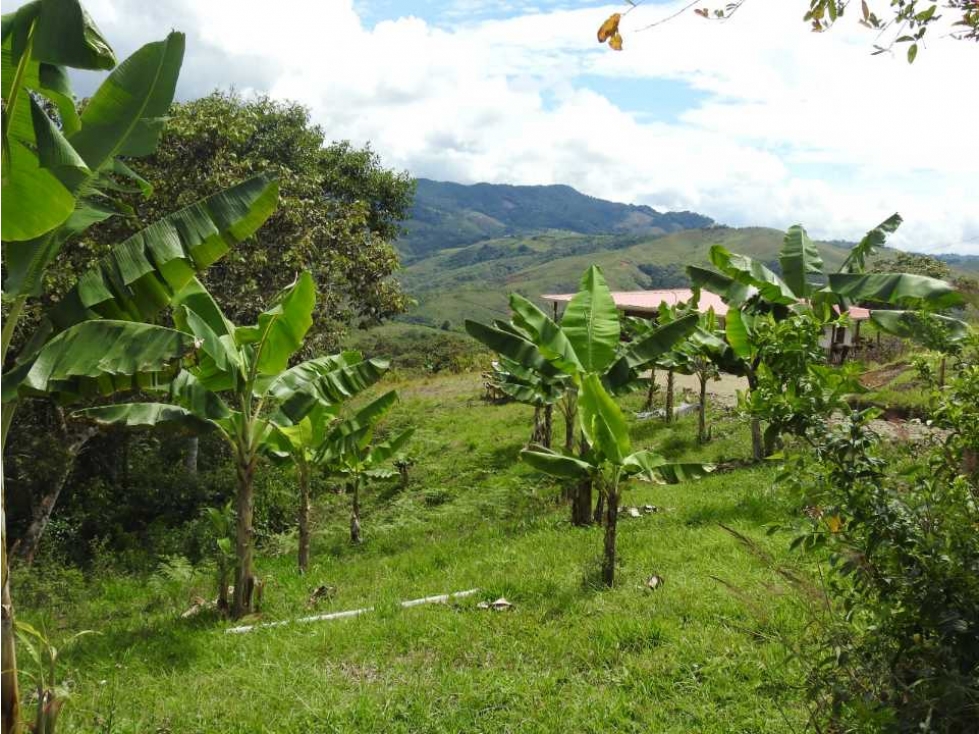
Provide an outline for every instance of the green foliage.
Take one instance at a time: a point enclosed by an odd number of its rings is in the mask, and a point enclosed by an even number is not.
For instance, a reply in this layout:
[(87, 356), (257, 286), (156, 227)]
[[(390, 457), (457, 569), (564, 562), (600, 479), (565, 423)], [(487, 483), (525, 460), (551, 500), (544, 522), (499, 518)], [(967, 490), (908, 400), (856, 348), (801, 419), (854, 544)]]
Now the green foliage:
[(807, 548), (825, 547), (829, 554), (827, 589), (833, 613), (819, 628), (814, 645), (823, 654), (814, 655), (808, 685), (818, 718), (829, 727), (865, 731), (966, 732), (974, 722), (979, 690), (975, 676), (979, 660), (979, 536), (975, 531), (979, 516), (979, 477), (975, 462), (977, 374), (974, 364), (963, 365), (949, 389), (941, 394), (939, 412), (953, 439), (924, 450), (912, 449), (903, 460), (885, 462), (876, 437), (866, 426), (874, 411), (856, 413), (831, 431), (813, 434), (813, 457), (796, 459), (783, 476), (800, 491), (810, 519), (808, 531), (795, 542)]
[[(324, 130), (312, 123), (308, 110), (298, 104), (264, 98), (246, 99), (236, 93), (216, 92), (201, 99), (171, 105), (166, 128), (156, 152), (132, 165), (153, 188), (154, 195), (148, 199), (136, 193), (123, 196), (136, 216), (110, 221), (90, 231), (84, 246), (97, 253), (165, 213), (258, 173), (267, 173), (279, 180), (281, 204), (254, 238), (242, 243), (202, 280), (235, 323), (254, 323), (269, 295), (284, 289), (299, 271), (309, 271), (318, 283), (331, 283), (318, 300), (305, 354), (334, 350), (352, 322), (374, 323), (404, 310), (407, 301), (391, 277), (399, 263), (392, 245), (411, 200), (413, 185), (407, 174), (386, 169), (371, 148), (356, 148), (345, 142), (327, 143)], [(71, 259), (70, 267), (77, 270), (83, 263), (80, 257)]]

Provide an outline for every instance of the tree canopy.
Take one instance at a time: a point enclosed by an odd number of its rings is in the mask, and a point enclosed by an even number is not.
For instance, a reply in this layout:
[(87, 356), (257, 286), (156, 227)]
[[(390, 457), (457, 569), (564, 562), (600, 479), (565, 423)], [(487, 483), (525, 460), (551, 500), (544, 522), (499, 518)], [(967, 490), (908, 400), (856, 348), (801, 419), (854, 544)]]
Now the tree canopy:
[(358, 148), (345, 141), (326, 144), (324, 130), (311, 122), (309, 111), (297, 103), (275, 101), (267, 97), (247, 99), (235, 92), (216, 91), (205, 98), (172, 105), (166, 130), (155, 153), (132, 164), (152, 189), (151, 197), (136, 191), (124, 195), (134, 211), (130, 218), (117, 217), (92, 230), (72, 256), (71, 268), (55, 270), (60, 276), (78, 270), (93, 256), (155, 218), (262, 170), (279, 181), (281, 205), (254, 237), (238, 246), (203, 279), (233, 321), (251, 323), (269, 296), (289, 284), (300, 271), (308, 270), (323, 287), (307, 344), (311, 353), (334, 347), (354, 320), (375, 322), (403, 311), (408, 301), (391, 276), (400, 265), (393, 244), (412, 199), (414, 184), (408, 173), (386, 169), (370, 147)]

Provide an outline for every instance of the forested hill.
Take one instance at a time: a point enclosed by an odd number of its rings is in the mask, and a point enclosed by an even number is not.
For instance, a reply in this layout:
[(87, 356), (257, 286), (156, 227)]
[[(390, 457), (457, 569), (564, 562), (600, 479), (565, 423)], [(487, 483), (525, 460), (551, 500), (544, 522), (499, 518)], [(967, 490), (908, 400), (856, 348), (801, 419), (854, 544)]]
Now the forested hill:
[(691, 212), (659, 212), (647, 206), (616, 203), (587, 196), (566, 185), (524, 186), (479, 183), (472, 186), (420, 178), (409, 220), (404, 225), (408, 232), (396, 243), (406, 262), (417, 261), (446, 249), (466, 246), (480, 241), (513, 235), (520, 236), (551, 230), (558, 230), (580, 234), (615, 234), (656, 235), (708, 226), (714, 222), (710, 218)]

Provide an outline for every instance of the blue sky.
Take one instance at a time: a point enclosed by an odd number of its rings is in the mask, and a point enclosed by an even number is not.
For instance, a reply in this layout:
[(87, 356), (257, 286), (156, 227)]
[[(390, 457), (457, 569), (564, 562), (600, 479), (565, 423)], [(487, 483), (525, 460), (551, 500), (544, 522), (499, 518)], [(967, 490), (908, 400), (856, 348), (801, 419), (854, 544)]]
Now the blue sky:
[[(899, 55), (870, 56), (872, 37), (853, 22), (842, 22), (828, 34), (812, 34), (800, 20), (808, 0), (750, 0), (732, 21), (714, 24), (686, 12), (660, 27), (641, 29), (683, 7), (684, 1), (644, 4), (623, 19), (624, 50), (618, 53), (598, 44), (594, 34), (604, 18), (628, 6), (576, 0), (278, 0), (274, 5), (264, 0), (86, 0), (90, 12), (122, 57), (173, 27), (188, 33), (188, 48), (178, 93), (189, 99), (221, 86), (303, 102), (331, 138), (372, 145), (387, 165), (427, 177), (471, 183), (569, 184), (590, 195), (665, 209), (694, 209), (727, 224), (784, 227), (801, 221), (817, 237), (854, 239), (897, 210), (906, 220), (893, 243), (910, 250), (979, 253), (979, 211), (971, 191), (979, 177), (979, 153), (952, 133), (979, 112), (975, 98), (947, 83), (976, 63), (975, 45), (936, 38), (910, 67)], [(89, 92), (95, 80), (82, 80), (80, 90)], [(887, 0), (867, 0), (883, 9)]]

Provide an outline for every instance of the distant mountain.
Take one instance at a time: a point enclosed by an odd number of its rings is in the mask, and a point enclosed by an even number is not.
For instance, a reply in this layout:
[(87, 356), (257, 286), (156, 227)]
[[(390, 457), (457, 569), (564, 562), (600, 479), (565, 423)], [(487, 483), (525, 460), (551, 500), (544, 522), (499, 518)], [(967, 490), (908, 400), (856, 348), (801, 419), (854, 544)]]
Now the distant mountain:
[(937, 258), (945, 262), (954, 268), (964, 271), (979, 272), (979, 256), (973, 255), (967, 255), (953, 254), (949, 253), (936, 255)]
[[(448, 321), (452, 329), (461, 329), (464, 318), (487, 321), (508, 315), (508, 294), (515, 291), (535, 300), (544, 293), (576, 292), (580, 277), (590, 264), (600, 265), (611, 287), (616, 290), (688, 287), (686, 264), (707, 264), (709, 248), (720, 243), (732, 251), (752, 256), (779, 272), (778, 255), (785, 233), (770, 228), (734, 228), (717, 225), (698, 229), (689, 229), (664, 235), (580, 234), (553, 231), (521, 237), (511, 236), (481, 241), (464, 247), (447, 250), (409, 264), (398, 276), (406, 290), (418, 303), (400, 319), (436, 327)], [(836, 268), (846, 259), (848, 248), (820, 242), (820, 252), (830, 270)]]
[(621, 204), (587, 196), (566, 185), (520, 186), (482, 183), (470, 185), (435, 181), (423, 178), (417, 180), (417, 189), (409, 220), (404, 225), (408, 233), (396, 242), (406, 262), (418, 261), (446, 249), (462, 247), (485, 240), (511, 236), (519, 237), (556, 230), (585, 235), (614, 234), (661, 235), (681, 230), (701, 228), (714, 224), (710, 218), (691, 212), (659, 212), (647, 206)]

